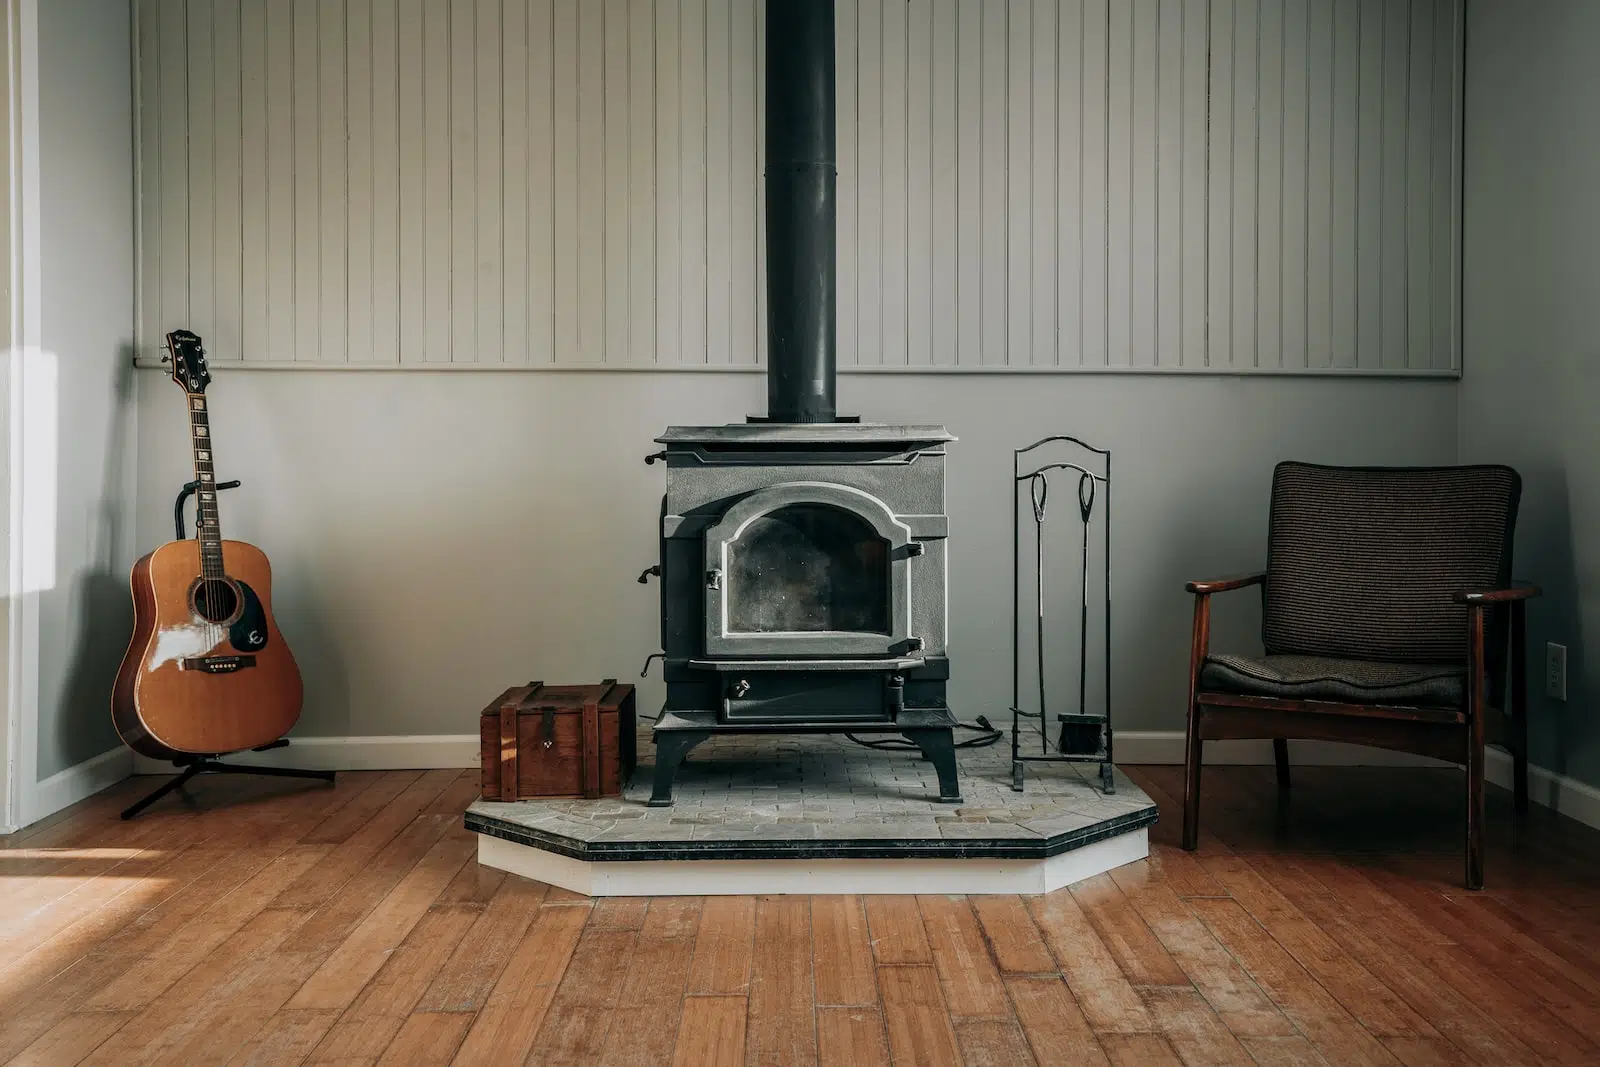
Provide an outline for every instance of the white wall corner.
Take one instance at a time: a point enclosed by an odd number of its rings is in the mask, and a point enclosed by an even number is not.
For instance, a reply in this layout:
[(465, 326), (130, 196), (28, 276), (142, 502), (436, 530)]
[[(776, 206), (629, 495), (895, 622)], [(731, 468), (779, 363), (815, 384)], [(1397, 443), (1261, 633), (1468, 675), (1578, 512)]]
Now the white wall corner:
[[(134, 772), (134, 757), (132, 752), (120, 746), (54, 774), (38, 783), (34, 795), (34, 804), (28, 814), (28, 823), (44, 818), (118, 783)], [(7, 833), (14, 832), (20, 825), (2, 828)]]

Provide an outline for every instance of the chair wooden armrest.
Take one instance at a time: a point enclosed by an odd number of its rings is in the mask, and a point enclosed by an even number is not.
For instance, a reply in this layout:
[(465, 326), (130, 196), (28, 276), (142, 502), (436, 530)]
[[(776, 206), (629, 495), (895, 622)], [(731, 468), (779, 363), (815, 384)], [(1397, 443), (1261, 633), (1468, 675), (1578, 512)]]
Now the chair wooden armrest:
[(1265, 571), (1187, 582), (1184, 587), (1187, 592), (1198, 595), (1206, 595), (1239, 589), (1261, 584), (1265, 581)]
[(1452, 596), (1456, 602), (1472, 605), (1482, 605), (1520, 601), (1543, 595), (1539, 587), (1531, 585), (1522, 585), (1506, 589), (1494, 590), (1459, 590)]

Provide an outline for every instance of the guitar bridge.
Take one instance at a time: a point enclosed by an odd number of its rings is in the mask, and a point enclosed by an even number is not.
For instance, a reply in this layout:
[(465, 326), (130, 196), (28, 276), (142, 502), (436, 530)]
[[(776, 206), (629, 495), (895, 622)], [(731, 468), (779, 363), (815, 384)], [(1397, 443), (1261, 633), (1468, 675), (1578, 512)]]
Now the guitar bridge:
[(212, 674), (227, 674), (256, 666), (256, 657), (252, 655), (229, 655), (221, 656), (186, 658), (179, 661), (180, 670), (192, 670)]

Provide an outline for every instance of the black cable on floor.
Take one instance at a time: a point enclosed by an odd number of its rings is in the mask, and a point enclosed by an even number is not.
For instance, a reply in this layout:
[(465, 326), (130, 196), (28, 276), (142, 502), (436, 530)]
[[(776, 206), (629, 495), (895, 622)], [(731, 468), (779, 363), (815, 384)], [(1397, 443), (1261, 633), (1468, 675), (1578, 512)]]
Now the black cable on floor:
[[(955, 743), (956, 749), (989, 747), (999, 741), (1004, 733), (995, 727), (983, 716), (979, 716), (975, 724), (958, 722), (954, 725), (958, 729), (977, 732), (982, 736)], [(865, 740), (846, 732), (845, 737), (852, 742), (863, 747), (880, 750), (897, 750), (920, 751), (917, 745), (907, 740), (895, 738), (881, 738), (874, 740)]]

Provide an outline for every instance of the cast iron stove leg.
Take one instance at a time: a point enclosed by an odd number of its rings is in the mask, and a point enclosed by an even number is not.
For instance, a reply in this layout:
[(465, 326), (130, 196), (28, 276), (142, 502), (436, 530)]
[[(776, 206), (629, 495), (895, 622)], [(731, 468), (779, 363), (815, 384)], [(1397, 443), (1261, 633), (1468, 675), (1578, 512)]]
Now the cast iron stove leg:
[(1115, 789), (1112, 764), (1107, 762), (1101, 764), (1100, 769), (1100, 773), (1103, 793), (1107, 795), (1111, 795), (1115, 793)]
[(917, 745), (924, 757), (933, 764), (938, 777), (939, 789), (938, 801), (942, 803), (962, 803), (958, 781), (952, 729), (946, 727), (929, 729), (910, 729), (902, 731), (905, 737)]
[(710, 731), (698, 730), (659, 732), (654, 737), (656, 752), (652, 794), (647, 806), (658, 807), (673, 806), (672, 789), (678, 770), (689, 751), (710, 736)]

